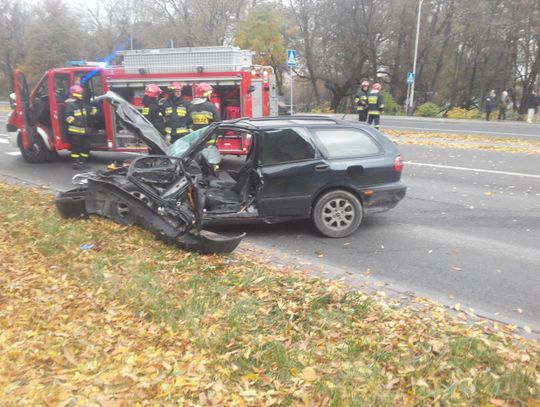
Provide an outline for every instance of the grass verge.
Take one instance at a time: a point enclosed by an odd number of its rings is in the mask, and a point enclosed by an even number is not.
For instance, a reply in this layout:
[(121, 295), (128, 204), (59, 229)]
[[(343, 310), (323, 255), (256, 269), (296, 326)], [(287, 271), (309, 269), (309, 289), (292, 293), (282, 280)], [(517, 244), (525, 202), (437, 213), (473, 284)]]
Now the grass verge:
[(461, 149), (472, 150), (479, 150), (540, 155), (540, 141), (536, 140), (531, 140), (519, 139), (508, 137), (496, 137), (484, 135), (456, 134), (427, 132), (392, 130), (384, 129), (383, 133), (400, 144), (420, 145), (430, 147)]
[[(362, 293), (348, 291), (337, 283), (276, 270), (241, 256), (204, 256), (183, 252), (157, 241), (144, 230), (123, 227), (105, 219), (63, 220), (56, 213), (51, 196), (39, 191), (0, 183), (0, 386), (0, 399), (7, 405), (31, 404), (92, 405), (174, 404), (185, 405), (311, 405), (339, 406), (370, 405), (538, 405), (540, 377), (537, 343), (524, 340), (504, 327), (498, 330), (477, 326), (466, 326), (448, 316), (444, 308), (435, 305), (419, 309), (405, 308), (395, 309)], [(95, 245), (91, 250), (80, 249), (86, 242)]]

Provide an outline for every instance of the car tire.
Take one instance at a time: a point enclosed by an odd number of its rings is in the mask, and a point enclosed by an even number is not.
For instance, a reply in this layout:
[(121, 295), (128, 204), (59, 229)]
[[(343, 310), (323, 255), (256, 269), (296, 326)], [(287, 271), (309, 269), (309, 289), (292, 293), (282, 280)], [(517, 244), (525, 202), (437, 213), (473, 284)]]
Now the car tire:
[(333, 238), (340, 238), (348, 236), (355, 232), (361, 223), (363, 218), (363, 207), (360, 201), (352, 193), (342, 190), (333, 190), (322, 195), (315, 203), (312, 216), (314, 225), (322, 235)]
[(49, 151), (42, 139), (38, 136), (35, 137), (33, 144), (25, 148), (22, 141), (22, 135), (19, 131), (17, 138), (17, 143), (22, 156), (27, 163), (42, 163), (56, 158), (56, 153)]

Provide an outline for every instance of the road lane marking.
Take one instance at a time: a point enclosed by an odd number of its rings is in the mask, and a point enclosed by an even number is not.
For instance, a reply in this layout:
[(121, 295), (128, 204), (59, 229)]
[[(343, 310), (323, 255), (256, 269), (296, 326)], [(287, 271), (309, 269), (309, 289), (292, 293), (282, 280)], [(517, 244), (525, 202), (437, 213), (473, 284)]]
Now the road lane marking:
[(2, 138), (0, 138), (0, 143), (5, 144), (9, 144), (9, 140)]
[[(413, 130), (431, 132), (443, 132), (452, 133), (467, 134), (471, 133), (483, 135), (492, 135), (506, 136), (508, 137), (513, 136), (526, 137), (537, 138), (540, 136), (536, 135), (517, 133), (512, 133), (498, 132), (488, 131), (462, 130), (456, 130), (436, 128), (437, 129), (431, 128), (410, 127), (396, 126), (389, 125), (385, 127), (390, 130), (396, 129)], [(384, 133), (384, 128), (382, 129)]]
[(5, 154), (13, 156), (20, 156), (21, 154), (21, 152), (6, 152)]
[(448, 169), (454, 170), (475, 172), (495, 174), (504, 175), (524, 177), (531, 178), (536, 178), (540, 179), (540, 175), (523, 173), (510, 172), (493, 170), (479, 169), (473, 168), (452, 166), (431, 164), (425, 163), (421, 163), (409, 161), (405, 161), (405, 164), (410, 165), (423, 166), (435, 168)]

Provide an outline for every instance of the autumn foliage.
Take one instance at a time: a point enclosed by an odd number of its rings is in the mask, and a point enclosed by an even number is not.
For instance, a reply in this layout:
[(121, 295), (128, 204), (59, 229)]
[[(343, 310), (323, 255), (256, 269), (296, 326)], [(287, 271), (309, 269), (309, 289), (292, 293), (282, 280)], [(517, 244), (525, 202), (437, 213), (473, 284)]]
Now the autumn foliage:
[(276, 269), (240, 255), (228, 257), (201, 256), (184, 252), (155, 240), (148, 232), (135, 228), (127, 228), (97, 217), (79, 221), (61, 219), (55, 212), (52, 195), (41, 191), (0, 183), (0, 404), (128, 406), (133, 405), (280, 405), (538, 405), (540, 377), (537, 343), (518, 336), (512, 327), (481, 323), (466, 324), (451, 316), (444, 307), (421, 300), (414, 307), (398, 307), (390, 301), (356, 292), (350, 292), (337, 283)]

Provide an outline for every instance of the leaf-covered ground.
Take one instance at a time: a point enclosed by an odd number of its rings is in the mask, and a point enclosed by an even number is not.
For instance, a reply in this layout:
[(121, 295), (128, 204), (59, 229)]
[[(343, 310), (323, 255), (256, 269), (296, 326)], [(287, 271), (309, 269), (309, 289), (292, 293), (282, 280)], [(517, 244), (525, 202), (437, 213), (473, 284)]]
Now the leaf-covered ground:
[(516, 153), (522, 153), (540, 155), (540, 141), (536, 140), (530, 140), (508, 137), (496, 137), (485, 135), (455, 134), (414, 131), (390, 130), (384, 128), (383, 133), (400, 144), (408, 144), (432, 147), (449, 148), (473, 150), (483, 150)]
[(361, 293), (347, 291), (338, 284), (267, 267), (253, 259), (194, 255), (163, 244), (142, 229), (122, 227), (106, 219), (64, 220), (57, 215), (50, 193), (0, 183), (0, 404), (127, 406), (134, 405), (301, 405), (334, 406), (395, 405), (538, 405), (540, 378), (538, 343), (524, 340), (504, 326), (496, 330), (482, 325), (466, 326), (450, 318), (443, 307), (395, 308)]

